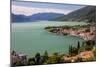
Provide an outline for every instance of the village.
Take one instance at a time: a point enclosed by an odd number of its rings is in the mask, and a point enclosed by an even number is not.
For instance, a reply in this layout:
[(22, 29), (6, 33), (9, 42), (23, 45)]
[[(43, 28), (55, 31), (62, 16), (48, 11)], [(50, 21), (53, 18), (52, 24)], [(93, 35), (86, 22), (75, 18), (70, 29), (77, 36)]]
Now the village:
[(88, 40), (95, 40), (96, 38), (96, 30), (95, 26), (91, 25), (88, 25), (84, 26), (86, 27), (82, 26), (77, 27), (79, 26), (74, 26), (68, 27), (70, 26), (66, 27), (68, 26), (62, 27), (49, 27), (45, 28), (46, 30), (52, 33), (60, 34), (65, 35), (70, 35), (79, 37), (87, 41)]

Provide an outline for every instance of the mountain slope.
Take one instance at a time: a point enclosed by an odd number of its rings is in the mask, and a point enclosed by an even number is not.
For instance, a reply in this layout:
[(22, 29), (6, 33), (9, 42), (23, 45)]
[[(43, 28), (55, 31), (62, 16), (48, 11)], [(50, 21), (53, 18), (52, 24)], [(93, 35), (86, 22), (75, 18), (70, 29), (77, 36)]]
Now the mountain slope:
[(72, 12), (68, 14), (54, 19), (54, 20), (59, 21), (83, 21), (92, 22), (96, 22), (96, 7), (94, 6), (87, 6), (85, 7), (84, 7), (75, 11)]
[(11, 16), (12, 22), (30, 22), (40, 20), (49, 20), (53, 19), (57, 17), (63, 16), (65, 14), (53, 13), (40, 13), (29, 16), (21, 15), (16, 15), (12, 13)]

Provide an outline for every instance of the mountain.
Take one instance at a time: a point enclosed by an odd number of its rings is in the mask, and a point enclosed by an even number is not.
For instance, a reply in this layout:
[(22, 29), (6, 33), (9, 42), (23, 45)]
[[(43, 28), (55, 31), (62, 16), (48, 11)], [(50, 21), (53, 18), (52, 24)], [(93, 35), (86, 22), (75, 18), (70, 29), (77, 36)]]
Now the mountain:
[(74, 11), (66, 15), (53, 19), (53, 20), (60, 21), (81, 21), (92, 22), (96, 22), (96, 6), (88, 6), (84, 7), (80, 9)]
[(12, 13), (11, 16), (11, 21), (14, 22), (31, 22), (39, 20), (49, 20), (53, 19), (57, 17), (63, 16), (65, 14), (53, 13), (42, 13), (34, 14), (30, 16), (20, 15), (16, 15)]
[(26, 16), (24, 15), (16, 15), (12, 13), (11, 16), (11, 21), (14, 22), (26, 22), (30, 19)]

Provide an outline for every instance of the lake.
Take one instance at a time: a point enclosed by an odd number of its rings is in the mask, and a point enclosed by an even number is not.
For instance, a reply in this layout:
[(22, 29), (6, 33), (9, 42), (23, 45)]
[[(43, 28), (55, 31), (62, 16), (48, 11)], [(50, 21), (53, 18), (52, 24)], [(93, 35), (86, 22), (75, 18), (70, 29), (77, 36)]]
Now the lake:
[(71, 26), (72, 25), (84, 25), (88, 23), (82, 22), (65, 22), (49, 21), (37, 21), (35, 22), (27, 22), (23, 23), (25, 22), (21, 23), (12, 23), (11, 36), (11, 50), (14, 50), (19, 53), (21, 52), (22, 53), (28, 55), (28, 57), (32, 57), (33, 56), (38, 52), (40, 52), (42, 55), (46, 49), (47, 50), (49, 54), (55, 53), (56, 52), (66, 54), (68, 54), (68, 51), (69, 45), (77, 46), (78, 40), (81, 44), (84, 40), (78, 37), (70, 36), (57, 35), (49, 32), (44, 29), (45, 27), (50, 26), (58, 26), (67, 25)]

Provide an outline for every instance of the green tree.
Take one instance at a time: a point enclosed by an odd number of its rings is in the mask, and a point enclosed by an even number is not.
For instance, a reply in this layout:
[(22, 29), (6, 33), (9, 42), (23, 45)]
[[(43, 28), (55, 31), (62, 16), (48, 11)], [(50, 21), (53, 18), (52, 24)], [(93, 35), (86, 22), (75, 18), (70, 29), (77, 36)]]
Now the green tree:
[(69, 55), (71, 55), (72, 51), (72, 46), (69, 45)]
[(48, 57), (48, 52), (46, 51), (45, 50), (42, 61), (44, 63), (47, 61), (49, 56)]
[(73, 47), (71, 45), (70, 49), (71, 57), (73, 52)]
[(33, 57), (34, 58), (29, 58), (28, 61), (28, 65), (32, 65), (37, 64), (35, 62), (35, 58)]
[(40, 53), (37, 53), (35, 56), (35, 60), (36, 64), (41, 64), (41, 57)]
[(80, 42), (78, 40), (77, 51), (78, 55), (80, 52)]
[(77, 48), (80, 49), (80, 42), (78, 40), (78, 44)]
[(46, 59), (48, 59), (48, 54), (47, 49), (44, 53), (45, 60)]

